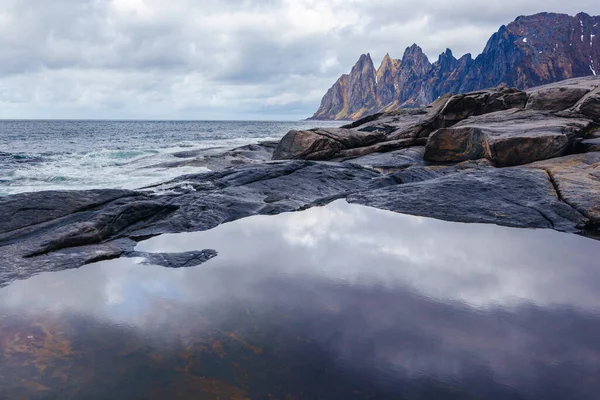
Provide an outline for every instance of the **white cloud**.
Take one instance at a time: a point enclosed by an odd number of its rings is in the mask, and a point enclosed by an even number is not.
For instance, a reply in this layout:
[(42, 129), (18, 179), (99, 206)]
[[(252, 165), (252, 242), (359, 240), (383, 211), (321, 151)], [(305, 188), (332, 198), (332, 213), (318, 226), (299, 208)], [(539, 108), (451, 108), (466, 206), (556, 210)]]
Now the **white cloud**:
[(433, 60), (448, 46), (459, 56), (467, 52), (479, 53), (492, 33), (519, 15), (547, 10), (556, 12), (600, 14), (600, 6), (590, 0), (527, 2), (509, 0), (500, 4), (461, 0), (451, 3), (439, 0), (408, 1), (382, 0), (375, 2), (363, 0), (204, 0), (3, 0), (0, 10), (0, 118), (60, 117), (65, 118), (235, 118), (301, 118), (310, 115), (317, 107), (322, 96), (340, 74), (347, 72), (362, 53), (370, 52), (377, 63), (387, 51), (394, 57), (400, 57), (407, 46), (417, 42)]

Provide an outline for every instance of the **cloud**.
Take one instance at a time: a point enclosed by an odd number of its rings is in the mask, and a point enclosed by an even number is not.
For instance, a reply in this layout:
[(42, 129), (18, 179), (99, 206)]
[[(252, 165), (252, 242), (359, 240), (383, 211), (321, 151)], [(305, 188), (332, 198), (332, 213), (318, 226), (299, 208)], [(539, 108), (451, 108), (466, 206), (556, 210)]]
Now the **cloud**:
[(363, 0), (230, 0), (224, 1), (158, 0), (4, 0), (0, 10), (0, 118), (134, 118), (255, 119), (276, 118), (293, 119), (307, 117), (317, 108), (321, 97), (339, 75), (348, 71), (361, 53), (370, 52), (376, 62), (387, 52), (398, 58), (411, 43), (418, 43), (433, 60), (448, 46), (458, 55), (480, 52), (493, 32), (519, 15), (545, 11), (600, 14), (600, 6), (590, 0), (560, 1), (508, 1), (496, 4), (464, 0), (449, 3), (439, 0), (408, 1), (382, 0), (375, 2)]

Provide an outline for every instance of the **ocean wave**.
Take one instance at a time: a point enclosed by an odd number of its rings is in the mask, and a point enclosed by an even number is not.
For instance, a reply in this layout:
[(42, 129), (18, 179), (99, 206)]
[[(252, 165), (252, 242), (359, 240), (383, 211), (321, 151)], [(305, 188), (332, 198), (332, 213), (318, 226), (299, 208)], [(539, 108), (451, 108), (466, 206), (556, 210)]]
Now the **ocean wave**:
[(32, 191), (72, 189), (111, 188), (135, 189), (168, 181), (180, 175), (196, 173), (206, 169), (200, 167), (186, 166), (168, 167), (180, 164), (183, 159), (193, 159), (202, 148), (232, 148), (264, 140), (277, 140), (291, 129), (304, 129), (324, 123), (285, 122), (161, 121), (19, 121), (8, 124), (0, 121), (0, 170), (0, 195)]

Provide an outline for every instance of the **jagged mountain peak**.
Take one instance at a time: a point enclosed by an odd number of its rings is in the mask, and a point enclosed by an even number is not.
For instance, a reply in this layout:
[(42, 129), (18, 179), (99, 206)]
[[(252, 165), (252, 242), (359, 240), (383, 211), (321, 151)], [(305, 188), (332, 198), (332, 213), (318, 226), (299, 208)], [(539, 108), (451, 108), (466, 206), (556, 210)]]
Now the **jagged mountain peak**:
[(365, 53), (367, 54), (362, 54), (359, 58), (356, 64), (357, 65), (373, 64), (373, 62), (370, 53)]
[(431, 64), (422, 49), (416, 44), (407, 47), (401, 59), (394, 59), (387, 53), (376, 71), (370, 53), (363, 54), (350, 73), (344, 88), (337, 82), (325, 97), (331, 98), (331, 92), (340, 93), (348, 106), (340, 112), (337, 106), (327, 110), (331, 101), (325, 99), (313, 117), (319, 119), (355, 119), (372, 113), (404, 107), (424, 106), (442, 95), (479, 90), (504, 84), (522, 89), (570, 78), (600, 74), (600, 16), (592, 16), (583, 12), (574, 16), (545, 12), (532, 15), (517, 17), (514, 21), (502, 26), (489, 39), (482, 53), (474, 59), (469, 52), (457, 60), (449, 48), (442, 52), (435, 63)]
[(401, 61), (405, 62), (408, 60), (418, 58), (427, 57), (423, 52), (421, 48), (416, 44), (414, 44), (406, 48)]
[(452, 49), (447, 48), (444, 52), (440, 54), (436, 63), (436, 64), (442, 68), (452, 68), (456, 65), (458, 61), (454, 56), (451, 50)]

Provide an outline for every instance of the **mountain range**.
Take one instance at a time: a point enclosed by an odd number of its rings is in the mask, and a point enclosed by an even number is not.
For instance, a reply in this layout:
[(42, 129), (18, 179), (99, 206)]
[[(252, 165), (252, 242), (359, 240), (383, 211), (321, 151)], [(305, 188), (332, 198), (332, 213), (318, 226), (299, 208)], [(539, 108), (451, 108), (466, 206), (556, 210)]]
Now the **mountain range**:
[(600, 74), (600, 16), (591, 16), (582, 12), (574, 16), (552, 13), (540, 13), (529, 16), (521, 16), (492, 35), (482, 53), (474, 59), (468, 53), (456, 59), (449, 48), (441, 54), (436, 62), (431, 63), (420, 47), (414, 44), (406, 49), (401, 59), (393, 59), (388, 53), (377, 70), (369, 54), (362, 54), (349, 74), (342, 75), (323, 97), (319, 108), (310, 119), (325, 120), (354, 120), (374, 113), (398, 109), (425, 106), (444, 94), (456, 94), (504, 85), (524, 89), (569, 78)]

